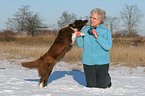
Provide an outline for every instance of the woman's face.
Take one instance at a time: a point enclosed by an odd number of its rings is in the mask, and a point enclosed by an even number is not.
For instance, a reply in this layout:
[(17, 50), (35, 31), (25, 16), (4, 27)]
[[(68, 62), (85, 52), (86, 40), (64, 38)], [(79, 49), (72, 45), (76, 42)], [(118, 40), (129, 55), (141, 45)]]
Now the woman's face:
[(98, 27), (100, 25), (101, 21), (101, 20), (98, 19), (98, 15), (94, 13), (93, 15), (92, 13), (90, 20), (92, 28), (93, 27)]

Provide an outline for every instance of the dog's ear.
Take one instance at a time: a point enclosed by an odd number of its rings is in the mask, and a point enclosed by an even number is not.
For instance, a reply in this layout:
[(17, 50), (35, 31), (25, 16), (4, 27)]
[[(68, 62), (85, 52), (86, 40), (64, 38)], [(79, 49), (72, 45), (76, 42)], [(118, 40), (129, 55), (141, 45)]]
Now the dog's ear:
[(69, 24), (70, 27), (77, 27), (75, 26), (79, 24), (79, 20), (75, 20), (73, 24)]

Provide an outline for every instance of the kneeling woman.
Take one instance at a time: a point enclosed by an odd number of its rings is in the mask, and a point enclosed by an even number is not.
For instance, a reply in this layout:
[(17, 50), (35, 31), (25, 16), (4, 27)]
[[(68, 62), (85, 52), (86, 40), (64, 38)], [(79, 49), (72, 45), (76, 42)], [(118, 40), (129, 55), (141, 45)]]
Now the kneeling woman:
[(85, 27), (82, 32), (83, 34), (84, 32), (85, 36), (80, 36), (80, 35), (78, 32), (77, 35), (78, 36), (76, 40), (77, 45), (79, 48), (83, 48), (82, 57), (81, 61), (82, 61), (84, 69), (85, 77), (86, 77), (87, 87), (107, 88), (109, 88), (111, 85), (111, 78), (108, 72), (109, 68), (110, 58), (109, 50), (110, 50), (112, 46), (112, 42), (111, 31), (107, 28), (102, 25), (103, 21), (104, 23), (105, 15), (105, 11), (100, 9), (95, 9), (91, 11), (90, 24), (90, 25)]

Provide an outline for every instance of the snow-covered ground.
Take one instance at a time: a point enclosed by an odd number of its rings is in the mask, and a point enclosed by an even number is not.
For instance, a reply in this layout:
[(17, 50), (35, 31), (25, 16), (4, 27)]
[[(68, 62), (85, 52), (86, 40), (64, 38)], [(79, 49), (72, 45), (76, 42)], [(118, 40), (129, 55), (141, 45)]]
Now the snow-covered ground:
[(114, 66), (111, 66), (109, 72), (112, 78), (112, 84), (113, 84), (111, 88), (104, 89), (94, 88), (89, 88), (85, 87), (86, 84), (83, 70), (71, 70), (74, 69), (75, 64), (73, 65), (66, 63), (61, 61), (57, 63), (49, 79), (48, 85), (47, 88), (39, 88), (38, 83), (39, 83), (39, 79), (37, 70), (35, 69), (30, 70), (22, 67), (20, 66), (20, 62), (25, 61), (27, 60), (20, 60), (22, 59), (17, 60), (9, 59), (11, 60), (6, 59), (8, 60), (0, 60), (0, 96), (145, 96), (145, 72), (143, 72), (145, 68), (141, 67), (133, 68)]

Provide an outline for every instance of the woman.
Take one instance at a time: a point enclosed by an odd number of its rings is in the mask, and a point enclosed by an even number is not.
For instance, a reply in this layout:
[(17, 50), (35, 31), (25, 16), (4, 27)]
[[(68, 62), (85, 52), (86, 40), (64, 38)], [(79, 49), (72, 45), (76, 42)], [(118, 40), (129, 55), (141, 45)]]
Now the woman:
[(110, 30), (102, 25), (105, 19), (105, 11), (97, 8), (98, 9), (94, 9), (91, 11), (90, 24), (90, 25), (85, 27), (82, 32), (86, 35), (82, 37), (78, 31), (77, 36), (78, 36), (76, 39), (77, 46), (80, 48), (83, 48), (82, 57), (81, 62), (82, 60), (85, 75), (87, 84), (87, 87), (91, 87), (106, 88), (111, 86), (111, 79), (109, 73), (108, 74), (110, 60), (110, 56), (109, 51), (112, 46), (112, 39)]

